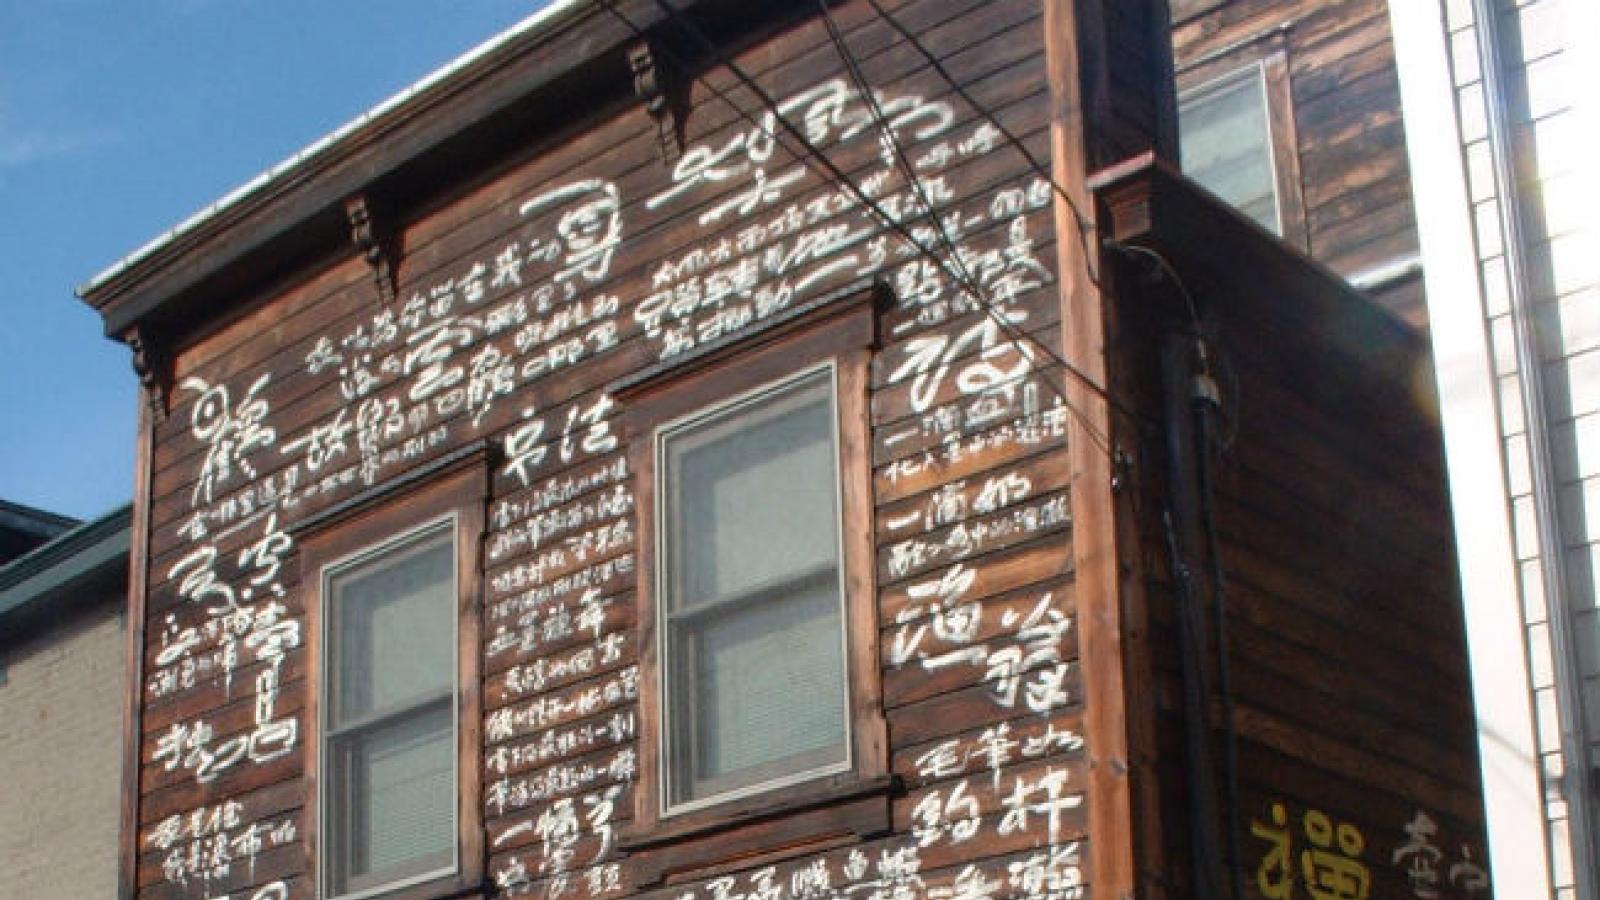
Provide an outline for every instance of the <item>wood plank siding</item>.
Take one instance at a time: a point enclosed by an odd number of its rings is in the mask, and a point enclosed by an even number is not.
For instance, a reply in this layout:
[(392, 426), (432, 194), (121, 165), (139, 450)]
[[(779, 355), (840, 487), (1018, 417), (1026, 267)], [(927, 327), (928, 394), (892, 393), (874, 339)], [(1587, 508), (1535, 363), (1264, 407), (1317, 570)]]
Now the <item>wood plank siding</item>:
[[(835, 13), (922, 181), (944, 212), (985, 295), (1043, 350), (1011, 344), (982, 307), (880, 224), (857, 196), (823, 176), (791, 135), (763, 133), (761, 100), (726, 69), (707, 66), (681, 117), (686, 148), (675, 165), (662, 162), (657, 124), (620, 79), (604, 86), (594, 113), (493, 171), (475, 174), (397, 236), (397, 299), (382, 306), (362, 259), (333, 263), (228, 305), (235, 313), (174, 353), (169, 409), (153, 429), (148, 640), (144, 650), (137, 897), (314, 896), (306, 767), (316, 745), (306, 603), (297, 524), (475, 441), (498, 449), (486, 509), (481, 645), (462, 648), (483, 658), (482, 812), (488, 883), (502, 889), (553, 896), (640, 893), (661, 876), (648, 851), (622, 855), (639, 763), (635, 500), (623, 426), (606, 386), (643, 367), (673, 361), (735, 329), (756, 333), (791, 307), (852, 284), (883, 278), (898, 300), (881, 314), (869, 388), (877, 612), (890, 743), (884, 763), (907, 788), (876, 801), (886, 816), (866, 842), (737, 874), (738, 891), (917, 884), (932, 892), (959, 879), (1082, 881), (1085, 777), (1070, 564), (1061, 536), (1071, 523), (1062, 456), (1067, 420), (1048, 357), (1060, 354), (1050, 188), (995, 129), (998, 122), (1045, 159), (1049, 108), (1040, 7), (1033, 2), (887, 3), (978, 106), (962, 100), (914, 47), (861, 2)], [(882, 155), (870, 113), (819, 20), (760, 41), (735, 58), (849, 177), (898, 217), (914, 216), (920, 195)], [(926, 590), (959, 575), (970, 580), (960, 603), (982, 626), (971, 634), (949, 633)], [(714, 896), (723, 867), (673, 876), (671, 897)], [(782, 819), (755, 832), (767, 844), (801, 824)], [(554, 835), (549, 822), (572, 816), (577, 828)], [(266, 630), (289, 636), (263, 651)]]
[(1280, 113), (1292, 119), (1292, 147), (1277, 148), (1289, 155), (1278, 167), (1294, 166), (1289, 190), (1300, 195), (1284, 209), (1290, 216), (1285, 233), (1312, 256), (1370, 291), (1377, 301), (1415, 327), (1427, 327), (1397, 74), (1387, 0), (1171, 0), (1174, 52), (1180, 88), (1192, 87), (1274, 54), (1281, 54), (1287, 68), (1288, 102)]
[[(1150, 805), (1164, 810), (1168, 859), (1189, 860), (1197, 850), (1192, 823), (1198, 772), (1214, 772), (1220, 855), (1232, 833), (1245, 897), (1317, 896), (1325, 886), (1300, 855), (1329, 849), (1328, 834), (1344, 834), (1338, 882), (1371, 897), (1407, 897), (1418, 887), (1460, 897), (1484, 895), (1484, 847), (1479, 774), (1439, 443), (1425, 343), (1417, 334), (1305, 259), (1273, 249), (1278, 245), (1155, 165), (1113, 173), (1102, 186), (1116, 238), (1161, 253), (1183, 286), (1164, 280), (1123, 294), (1116, 319), (1121, 352), (1113, 381), (1136, 410), (1177, 402), (1167, 429), (1147, 428), (1137, 489), (1144, 509), (1139, 542), (1146, 575), (1153, 665), (1146, 688), (1154, 697), (1158, 764)], [(1207, 715), (1201, 768), (1177, 750), (1187, 738), (1185, 690), (1197, 679)], [(1210, 425), (1217, 444), (1197, 436), (1195, 375), (1215, 378), (1220, 402)], [(1183, 661), (1187, 608), (1204, 649), (1191, 673)], [(1166, 870), (1178, 896), (1202, 896), (1190, 872), (1175, 864)], [(1419, 852), (1442, 864), (1431, 882), (1411, 870)], [(1133, 252), (1123, 265), (1148, 270), (1148, 258)], [(1206, 357), (1196, 359), (1195, 328), (1204, 336)], [(1207, 458), (1205, 480), (1194, 453)]]
[[(326, 897), (320, 835), (326, 567), (407, 517), (454, 523), (461, 599), (456, 732), (463, 835), (451, 874), (381, 896), (684, 900), (975, 900), (1190, 895), (1195, 808), (1183, 801), (1185, 731), (1175, 726), (1174, 591), (1158, 523), (1170, 498), (1152, 441), (1171, 427), (1147, 371), (1163, 337), (1128, 326), (1149, 285), (1096, 236), (1110, 208), (1090, 173), (1131, 156), (1168, 157), (1173, 142), (1168, 37), (1209, 47), (1192, 21), (1170, 32), (1160, 4), (1066, 0), (850, 0), (818, 10), (777, 3), (599, 3), (495, 50), (231, 210), (87, 290), (112, 331), (145, 347), (149, 489), (140, 496), (140, 645), (124, 900)], [(1244, 390), (1238, 450), (1216, 487), (1222, 550), (1236, 566), (1233, 659), (1232, 731), (1239, 734), (1245, 818), (1322, 809), (1368, 834), (1364, 853), (1346, 853), (1379, 887), (1406, 879), (1390, 860), (1398, 811), (1427, 805), (1450, 837), (1478, 841), (1470, 722), (1443, 525), (1435, 424), (1411, 399), (1415, 337), (1184, 187), (1186, 219), (1215, 225), (1211, 246), (1269, 260), (1280, 301), (1307, 295), (1376, 329), (1370, 346), (1256, 293), (1228, 319), (1232, 373)], [(700, 809), (670, 809), (663, 784), (659, 566), (656, 424), (823, 359), (836, 385), (851, 723), (847, 769)], [(1350, 270), (1403, 244), (1410, 220), (1379, 236), (1337, 237), (1339, 225), (1397, 202), (1388, 173), (1356, 171), (1387, 157), (1320, 62), (1294, 76), (1325, 105), (1305, 113), (1303, 170), (1331, 187), (1307, 193), (1312, 249)], [(1348, 18), (1307, 13), (1305, 59), (1370, 38), (1367, 5)], [(1233, 286), (1213, 272), (1196, 287), (1218, 297)], [(1357, 420), (1335, 408), (1360, 394), (1372, 397)], [(1326, 360), (1352, 363), (1316, 388)]]

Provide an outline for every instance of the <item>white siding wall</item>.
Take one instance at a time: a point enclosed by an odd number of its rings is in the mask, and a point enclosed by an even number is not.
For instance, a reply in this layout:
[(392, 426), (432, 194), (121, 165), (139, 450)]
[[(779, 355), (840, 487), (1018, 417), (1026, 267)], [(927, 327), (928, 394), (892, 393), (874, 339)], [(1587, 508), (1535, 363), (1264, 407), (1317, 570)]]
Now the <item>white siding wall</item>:
[[(1530, 362), (1520, 357), (1513, 327), (1505, 252), (1510, 239), (1501, 222), (1502, 190), (1496, 179), (1473, 5), (1469, 0), (1440, 0), (1435, 28), (1442, 28), (1457, 116), (1455, 142), (1475, 247), (1478, 321), (1497, 398), (1498, 472), (1450, 448), (1452, 488), (1458, 495), (1472, 483), (1492, 478), (1508, 517), (1510, 548), (1462, 546), (1463, 583), (1472, 584), (1477, 555), (1510, 554), (1520, 586), (1503, 600), (1517, 605), (1524, 631), (1520, 647), (1534, 735), (1529, 764), (1540, 779), (1549, 850), (1549, 883), (1545, 887), (1496, 879), (1498, 897), (1575, 896), (1579, 879), (1594, 879), (1592, 854), (1573, 847), (1568, 831), (1569, 802), (1588, 802), (1591, 823), (1600, 819), (1594, 799), (1576, 797), (1563, 765), (1562, 703), (1577, 717), (1588, 745), (1584, 758), (1591, 769), (1600, 762), (1600, 614), (1596, 603), (1600, 566), (1600, 194), (1596, 181), (1600, 81), (1596, 82), (1594, 0), (1497, 0), (1504, 110), (1511, 135), (1512, 165), (1520, 197), (1526, 292), (1537, 343), (1560, 547), (1540, 547), (1530, 445), (1520, 380)], [(1402, 80), (1424, 81), (1427, 37), (1418, 31), (1418, 13), (1397, 8), (1413, 0), (1393, 0)], [(1546, 599), (1543, 565), (1564, 566), (1569, 648), (1563, 648)], [(1430, 312), (1437, 325), (1440, 315), (1472, 316), (1471, 305), (1436, 298), (1430, 271)], [(1451, 390), (1468, 390), (1440, 373), (1447, 432), (1451, 427)], [(1561, 685), (1561, 650), (1568, 649), (1578, 686)], [(1448, 223), (1428, 224), (1432, 212), (1418, 199), (1424, 229), (1447, 230)], [(1411, 123), (1420, 91), (1406, 91), (1406, 119)], [(1426, 267), (1460, 265), (1435, 254), (1425, 257)], [(1444, 346), (1436, 336), (1441, 361), (1460, 349)], [(1475, 655), (1491, 644), (1475, 638)], [(1413, 148), (1413, 169), (1423, 162)]]

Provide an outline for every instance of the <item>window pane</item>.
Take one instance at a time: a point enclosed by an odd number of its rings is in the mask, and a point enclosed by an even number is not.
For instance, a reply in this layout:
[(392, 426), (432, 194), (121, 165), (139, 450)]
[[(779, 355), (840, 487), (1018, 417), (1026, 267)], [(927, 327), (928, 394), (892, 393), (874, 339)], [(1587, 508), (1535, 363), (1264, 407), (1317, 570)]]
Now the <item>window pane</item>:
[(449, 866), (453, 857), (455, 789), (453, 754), (452, 706), (442, 701), (399, 720), (335, 738), (328, 758), (333, 761), (329, 798), (335, 798), (329, 819), (335, 830), (342, 870), (336, 876), (335, 891), (356, 890)]
[(1203, 88), (1183, 101), (1180, 112), (1180, 135), (1182, 167), (1186, 174), (1268, 229), (1281, 234), (1277, 208), (1270, 132), (1266, 109), (1264, 77), (1258, 67), (1252, 67), (1244, 77), (1231, 77), (1220, 86)]
[(845, 760), (842, 640), (836, 575), (832, 572), (788, 594), (683, 625), (678, 707), (690, 712), (678, 720), (679, 744), (694, 743), (693, 769), (682, 771), (684, 792), (676, 801), (740, 788), (789, 773), (814, 769)]
[(667, 478), (676, 501), (667, 532), (674, 572), (673, 601), (683, 607), (744, 592), (771, 580), (833, 564), (837, 551), (836, 481), (832, 429), (833, 405), (827, 372), (776, 394), (762, 397), (757, 407), (746, 406), (697, 423), (668, 439)]
[(324, 861), (329, 895), (357, 892), (452, 866), (456, 842), (455, 706), (457, 618), (454, 525), (446, 523), (339, 567), (327, 579), (325, 765), (322, 818), (327, 828)]
[(673, 429), (664, 439), (662, 464), (664, 595), (668, 721), (665, 728), (669, 803), (680, 804), (847, 761), (842, 602), (839, 584), (838, 476), (832, 377), (827, 370)]
[(450, 689), (454, 679), (454, 553), (450, 530), (446, 529), (338, 574), (332, 581), (330, 594), (337, 610), (329, 659), (336, 661), (329, 723), (334, 727), (368, 713), (430, 698)]

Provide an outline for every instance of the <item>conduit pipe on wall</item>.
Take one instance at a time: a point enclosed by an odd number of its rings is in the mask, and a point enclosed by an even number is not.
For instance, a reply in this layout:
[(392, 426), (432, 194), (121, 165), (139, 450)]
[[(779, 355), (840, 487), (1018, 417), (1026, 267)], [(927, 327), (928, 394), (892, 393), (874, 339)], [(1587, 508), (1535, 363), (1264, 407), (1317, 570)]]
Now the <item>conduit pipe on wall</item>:
[(1493, 0), (1472, 0), (1487, 125), (1487, 138), (1492, 159), (1518, 371), (1519, 394), (1523, 410), (1542, 577), (1553, 652), (1568, 821), (1578, 900), (1596, 900), (1592, 777), (1587, 761), (1587, 737), (1583, 714), (1581, 673), (1578, 665), (1565, 565), (1565, 548), (1558, 517), (1558, 498), (1538, 343), (1532, 311), (1530, 282), (1522, 224), (1523, 204), (1515, 174), (1511, 129), (1506, 107), (1508, 94), (1504, 85), (1498, 14)]
[[(1207, 634), (1204, 602), (1196, 574), (1200, 540), (1200, 495), (1195, 467), (1200, 464), (1190, 412), (1190, 392), (1195, 373), (1194, 351), (1199, 337), (1186, 331), (1166, 334), (1161, 351), (1167, 481), (1167, 500), (1162, 522), (1175, 589), (1183, 700), (1187, 799), (1193, 897), (1199, 900), (1215, 900), (1221, 896), (1217, 882), (1224, 868), (1216, 828), (1221, 819), (1218, 808), (1215, 765), (1211, 744), (1214, 735), (1208, 709), (1212, 693), (1205, 670)], [(1237, 872), (1229, 872), (1229, 880), (1237, 883)]]

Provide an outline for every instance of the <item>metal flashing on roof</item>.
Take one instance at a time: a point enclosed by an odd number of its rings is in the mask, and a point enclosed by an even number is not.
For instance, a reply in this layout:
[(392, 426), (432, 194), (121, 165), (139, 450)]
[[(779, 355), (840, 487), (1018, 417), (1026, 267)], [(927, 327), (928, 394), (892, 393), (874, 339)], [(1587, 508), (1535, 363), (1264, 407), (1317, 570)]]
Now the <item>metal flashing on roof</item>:
[(85, 297), (185, 235), (197, 230), (243, 200), (264, 191), (310, 161), (326, 153), (379, 120), (505, 45), (520, 37), (534, 35), (561, 22), (584, 4), (586, 0), (551, 0), (541, 9), (504, 31), (482, 43), (287, 158), (272, 166), (106, 268), (75, 290), (78, 297)]
[(50, 538), (78, 524), (79, 520), (22, 504), (0, 499), (0, 528), (6, 528)]
[(0, 621), (26, 609), (69, 598), (70, 589), (114, 567), (125, 569), (130, 546), (131, 506), (125, 505), (96, 519), (82, 524), (0, 568)]

